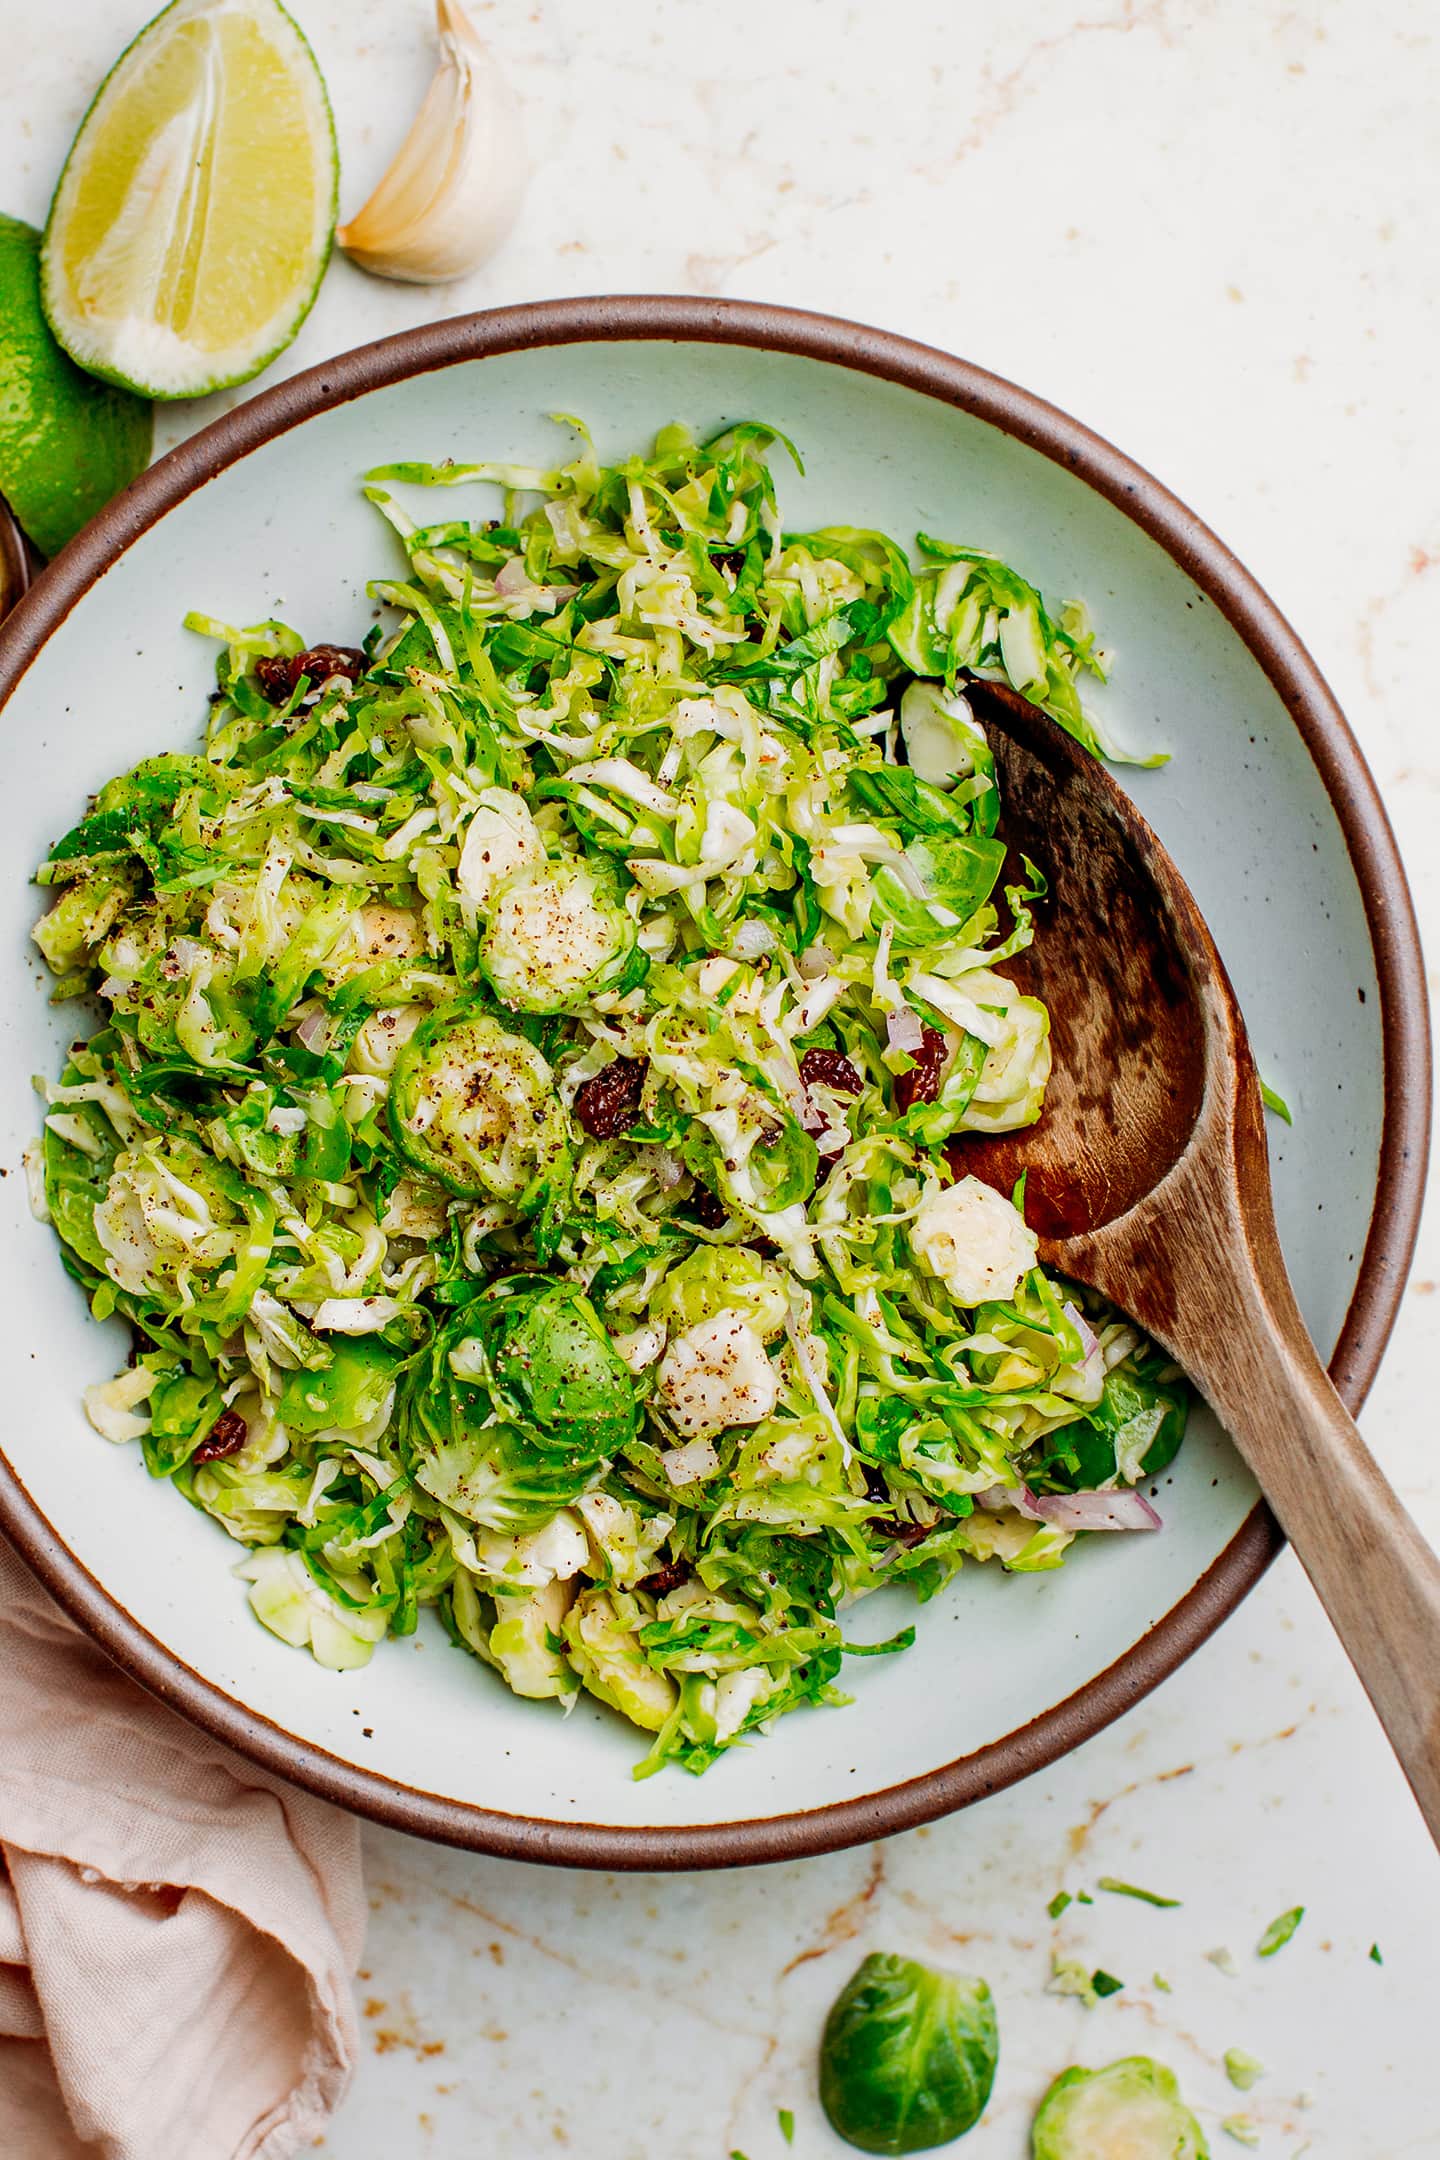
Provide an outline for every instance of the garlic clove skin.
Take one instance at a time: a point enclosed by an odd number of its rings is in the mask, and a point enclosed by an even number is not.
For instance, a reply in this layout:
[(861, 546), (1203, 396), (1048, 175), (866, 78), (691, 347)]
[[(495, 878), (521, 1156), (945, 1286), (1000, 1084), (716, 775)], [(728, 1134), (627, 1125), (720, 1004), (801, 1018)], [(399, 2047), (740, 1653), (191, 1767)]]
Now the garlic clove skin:
[(527, 179), (527, 164), (516, 102), (498, 66), (457, 0), (436, 0), (440, 61), (427, 95), (398, 154), (360, 212), (335, 234), (339, 245), (361, 268), (387, 278), (416, 283), (445, 283), (464, 276), (494, 253), (513, 225)]

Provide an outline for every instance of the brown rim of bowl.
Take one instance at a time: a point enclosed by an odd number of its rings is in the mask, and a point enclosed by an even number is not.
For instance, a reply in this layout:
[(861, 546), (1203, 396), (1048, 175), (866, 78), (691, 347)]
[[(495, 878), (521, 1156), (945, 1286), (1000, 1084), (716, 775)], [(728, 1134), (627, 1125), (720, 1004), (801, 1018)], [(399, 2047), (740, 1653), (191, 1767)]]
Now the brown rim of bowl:
[[(333, 406), (415, 375), (478, 358), (547, 345), (625, 340), (739, 344), (807, 357), (887, 380), (968, 412), (1050, 458), (1111, 502), (1157, 542), (1222, 612), (1272, 683), (1308, 747), (1341, 826), (1366, 908), (1380, 992), (1385, 1103), (1375, 1206), (1352, 1300), (1330, 1369), (1350, 1409), (1361, 1405), (1394, 1322), (1417, 1232), (1429, 1138), (1430, 1050), (1424, 975), (1416, 920), (1392, 832), (1369, 771), (1335, 699), (1297, 635), (1235, 556), (1161, 484), (1088, 428), (1030, 393), (965, 361), (881, 330), (766, 303), (628, 295), (527, 304), (438, 322), (362, 347), (273, 387), (187, 440), (134, 482), (65, 549), (0, 629), (0, 706), (72, 607), (123, 550), (178, 502), (252, 450)], [(0, 1458), (0, 1525), (43, 1582), (118, 1664), (150, 1691), (275, 1774), (408, 1834), (527, 1861), (617, 1870), (661, 1870), (775, 1862), (841, 1848), (914, 1827), (992, 1794), (1058, 1759), (1134, 1705), (1199, 1647), (1253, 1586), (1284, 1542), (1269, 1510), (1260, 1503), (1202, 1579), (1118, 1661), (1026, 1726), (959, 1760), (887, 1790), (799, 1813), (715, 1826), (624, 1828), (511, 1816), (424, 1794), (344, 1762), (276, 1727), (191, 1670), (124, 1612), (57, 1537)]]

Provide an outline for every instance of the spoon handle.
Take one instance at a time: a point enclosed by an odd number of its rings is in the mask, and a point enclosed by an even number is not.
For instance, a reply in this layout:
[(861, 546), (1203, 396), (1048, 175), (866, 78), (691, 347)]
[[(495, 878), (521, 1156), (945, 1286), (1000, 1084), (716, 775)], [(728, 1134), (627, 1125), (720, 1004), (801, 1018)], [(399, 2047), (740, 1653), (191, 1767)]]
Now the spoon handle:
[[(1440, 1846), (1440, 1561), (1392, 1490), (1331, 1383), (1311, 1343), (1285, 1271), (1265, 1179), (1231, 1180), (1212, 1155), (1184, 1163), (1166, 1195), (1150, 1194), (1121, 1240), (1104, 1230), (1092, 1242), (1102, 1269), (1078, 1268), (1081, 1279), (1093, 1279), (1163, 1342), (1210, 1401), (1254, 1474), (1298, 1555), (1390, 1739), (1434, 1840)], [(1176, 1299), (1171, 1285), (1184, 1281), (1185, 1295)]]
[(1395, 1750), (1435, 1842), (1440, 1846), (1440, 1562), (1378, 1467), (1310, 1345), (1285, 1284), (1285, 1304), (1291, 1306), (1293, 1326), (1253, 1298), (1231, 1314), (1230, 1325), (1191, 1368), (1255, 1474), (1322, 1602)]

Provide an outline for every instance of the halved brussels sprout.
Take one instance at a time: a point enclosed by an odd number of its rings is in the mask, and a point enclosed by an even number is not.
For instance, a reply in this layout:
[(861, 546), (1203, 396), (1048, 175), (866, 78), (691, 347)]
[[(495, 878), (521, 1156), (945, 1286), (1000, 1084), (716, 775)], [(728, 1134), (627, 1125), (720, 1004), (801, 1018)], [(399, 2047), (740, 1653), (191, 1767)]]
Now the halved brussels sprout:
[(479, 1525), (513, 1535), (540, 1528), (583, 1488), (590, 1472), (544, 1456), (516, 1426), (498, 1421), (458, 1427), (453, 1438), (440, 1437), (436, 1431), (444, 1416), (419, 1422), (433, 1429), (416, 1443), (415, 1477), (419, 1486), (453, 1514)]
[(658, 1732), (665, 1725), (678, 1700), (674, 1682), (651, 1666), (635, 1635), (625, 1628), (609, 1592), (597, 1586), (583, 1590), (565, 1618), (563, 1629), (570, 1662), (586, 1690), (613, 1707), (644, 1730)]
[(1056, 2078), (1041, 2104), (1032, 2128), (1032, 2160), (1209, 2160), (1209, 2148), (1198, 2122), (1183, 2102), (1173, 2072), (1148, 2057), (1135, 2056), (1093, 2071), (1074, 2065)]
[[(269, 1234), (258, 1222), (268, 1209), (225, 1168), (182, 1133), (149, 1136), (117, 1155), (103, 1197), (93, 1211), (93, 1235), (104, 1256), (102, 1264), (109, 1278), (131, 1294), (176, 1296), (182, 1283), (190, 1305), (215, 1286), (215, 1296), (242, 1317), (262, 1276), (269, 1249)], [(216, 1283), (222, 1269), (227, 1271), (224, 1292)]]
[(986, 1982), (942, 1972), (889, 1952), (867, 1955), (831, 2009), (823, 2035), (819, 2093), (828, 2120), (841, 2137), (865, 2153), (905, 2156), (946, 2144), (971, 2130), (990, 2099), (1000, 2045), (993, 2000)]
[(481, 1012), (454, 1006), (435, 1012), (418, 1027), (397, 1057), (388, 1103), (390, 1126), (397, 1144), (415, 1166), (459, 1195), (523, 1203), (563, 1167), (566, 1151), (566, 1127), (551, 1069), (538, 1049)]
[(765, 1341), (772, 1341), (783, 1331), (789, 1300), (783, 1272), (746, 1246), (699, 1246), (668, 1270), (651, 1299), (651, 1312), (677, 1335), (727, 1310), (738, 1311)]
[(501, 1001), (512, 1008), (538, 1013), (575, 1011), (618, 983), (636, 946), (636, 926), (623, 905), (617, 880), (602, 862), (568, 859), (546, 863), (514, 877), (495, 899), (479, 952), (479, 963)]
[[(633, 1384), (589, 1298), (571, 1282), (536, 1276), (514, 1276), (496, 1282), (462, 1314), (469, 1338), (482, 1344), (497, 1407), (525, 1426), (541, 1449), (591, 1464), (616, 1452), (635, 1436), (640, 1418)], [(452, 1369), (464, 1369), (463, 1351), (452, 1359)]]
[(416, 1479), (440, 1504), (482, 1526), (511, 1533), (537, 1529), (586, 1488), (600, 1463), (634, 1437), (639, 1415), (632, 1380), (614, 1352), (590, 1301), (570, 1283), (543, 1277), (505, 1278), (459, 1311), (439, 1330), (408, 1378), (404, 1411), (417, 1452)]
[(281, 1421), (289, 1430), (307, 1433), (333, 1428), (360, 1431), (371, 1425), (387, 1404), (395, 1384), (398, 1362), (395, 1354), (371, 1336), (335, 1341), (330, 1363), (319, 1370), (294, 1370), (283, 1373), (278, 1406)]
[(572, 1585), (557, 1581), (522, 1592), (509, 1593), (496, 1597), (496, 1621), (489, 1635), (489, 1653), (513, 1693), (531, 1699), (562, 1697), (575, 1691), (575, 1680), (559, 1646), (564, 1618), (572, 1598)]

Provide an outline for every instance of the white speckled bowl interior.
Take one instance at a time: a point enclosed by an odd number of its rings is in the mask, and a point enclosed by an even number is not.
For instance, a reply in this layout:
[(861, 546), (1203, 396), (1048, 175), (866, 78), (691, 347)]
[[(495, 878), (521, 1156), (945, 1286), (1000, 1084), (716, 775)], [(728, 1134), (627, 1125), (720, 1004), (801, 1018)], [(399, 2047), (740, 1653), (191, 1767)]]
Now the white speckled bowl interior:
[[(586, 415), (603, 454), (624, 452), (676, 416), (702, 430), (751, 415), (773, 421), (803, 448), (806, 478), (780, 473), (786, 520), (934, 531), (999, 550), (1055, 596), (1084, 596), (1116, 661), (1103, 714), (1121, 742), (1172, 761), (1132, 779), (1133, 793), (1190, 880), (1238, 988), (1263, 1070), (1295, 1107), (1294, 1130), (1271, 1127), (1278, 1217), (1300, 1304), (1322, 1350), (1336, 1345), (1373, 1238), (1352, 1330), (1351, 1397), (1379, 1355), (1413, 1223), (1394, 1123), (1399, 1058), (1421, 1057), (1395, 1009), (1412, 969), (1404, 891), (1363, 766), (1334, 712), (1320, 753), (1313, 732), (1326, 693), (1283, 624), (1207, 534), (1122, 459), (1022, 394), (902, 342), (772, 310), (635, 302), (560, 304), (418, 333), (288, 384), (177, 452), (81, 539), (0, 634), (4, 741), (0, 1134), (5, 1408), (0, 1516), (53, 1587), (146, 1684), (295, 1778), (410, 1829), (504, 1851), (614, 1865), (692, 1864), (815, 1849), (922, 1819), (1034, 1767), (1115, 1714), (1198, 1641), (1252, 1581), (1275, 1543), (1251, 1481), (1208, 1414), (1200, 1414), (1162, 1490), (1163, 1535), (1083, 1541), (1060, 1573), (1015, 1579), (977, 1566), (921, 1612), (887, 1595), (854, 1613), (855, 1633), (871, 1638), (916, 1618), (914, 1650), (849, 1668), (850, 1709), (801, 1712), (697, 1781), (677, 1772), (634, 1783), (635, 1734), (588, 1700), (570, 1716), (516, 1698), (427, 1619), (414, 1639), (384, 1644), (365, 1671), (335, 1676), (264, 1633), (228, 1571), (240, 1554), (218, 1528), (146, 1474), (137, 1449), (106, 1446), (83, 1420), (79, 1390), (124, 1362), (124, 1329), (94, 1324), (14, 1173), (39, 1115), (29, 1076), (56, 1071), (74, 1020), (51, 1009), (28, 932), (39, 900), (26, 875), (102, 780), (149, 752), (194, 744), (213, 677), (213, 648), (180, 627), (187, 607), (240, 623), (278, 614), (314, 640), (357, 641), (372, 616), (364, 585), (395, 560), (390, 536), (360, 495), (359, 475), (379, 460), (555, 456), (554, 411)], [(1379, 892), (1391, 942), (1374, 942)], [(1386, 1138), (1386, 1022), (1393, 1118)]]

